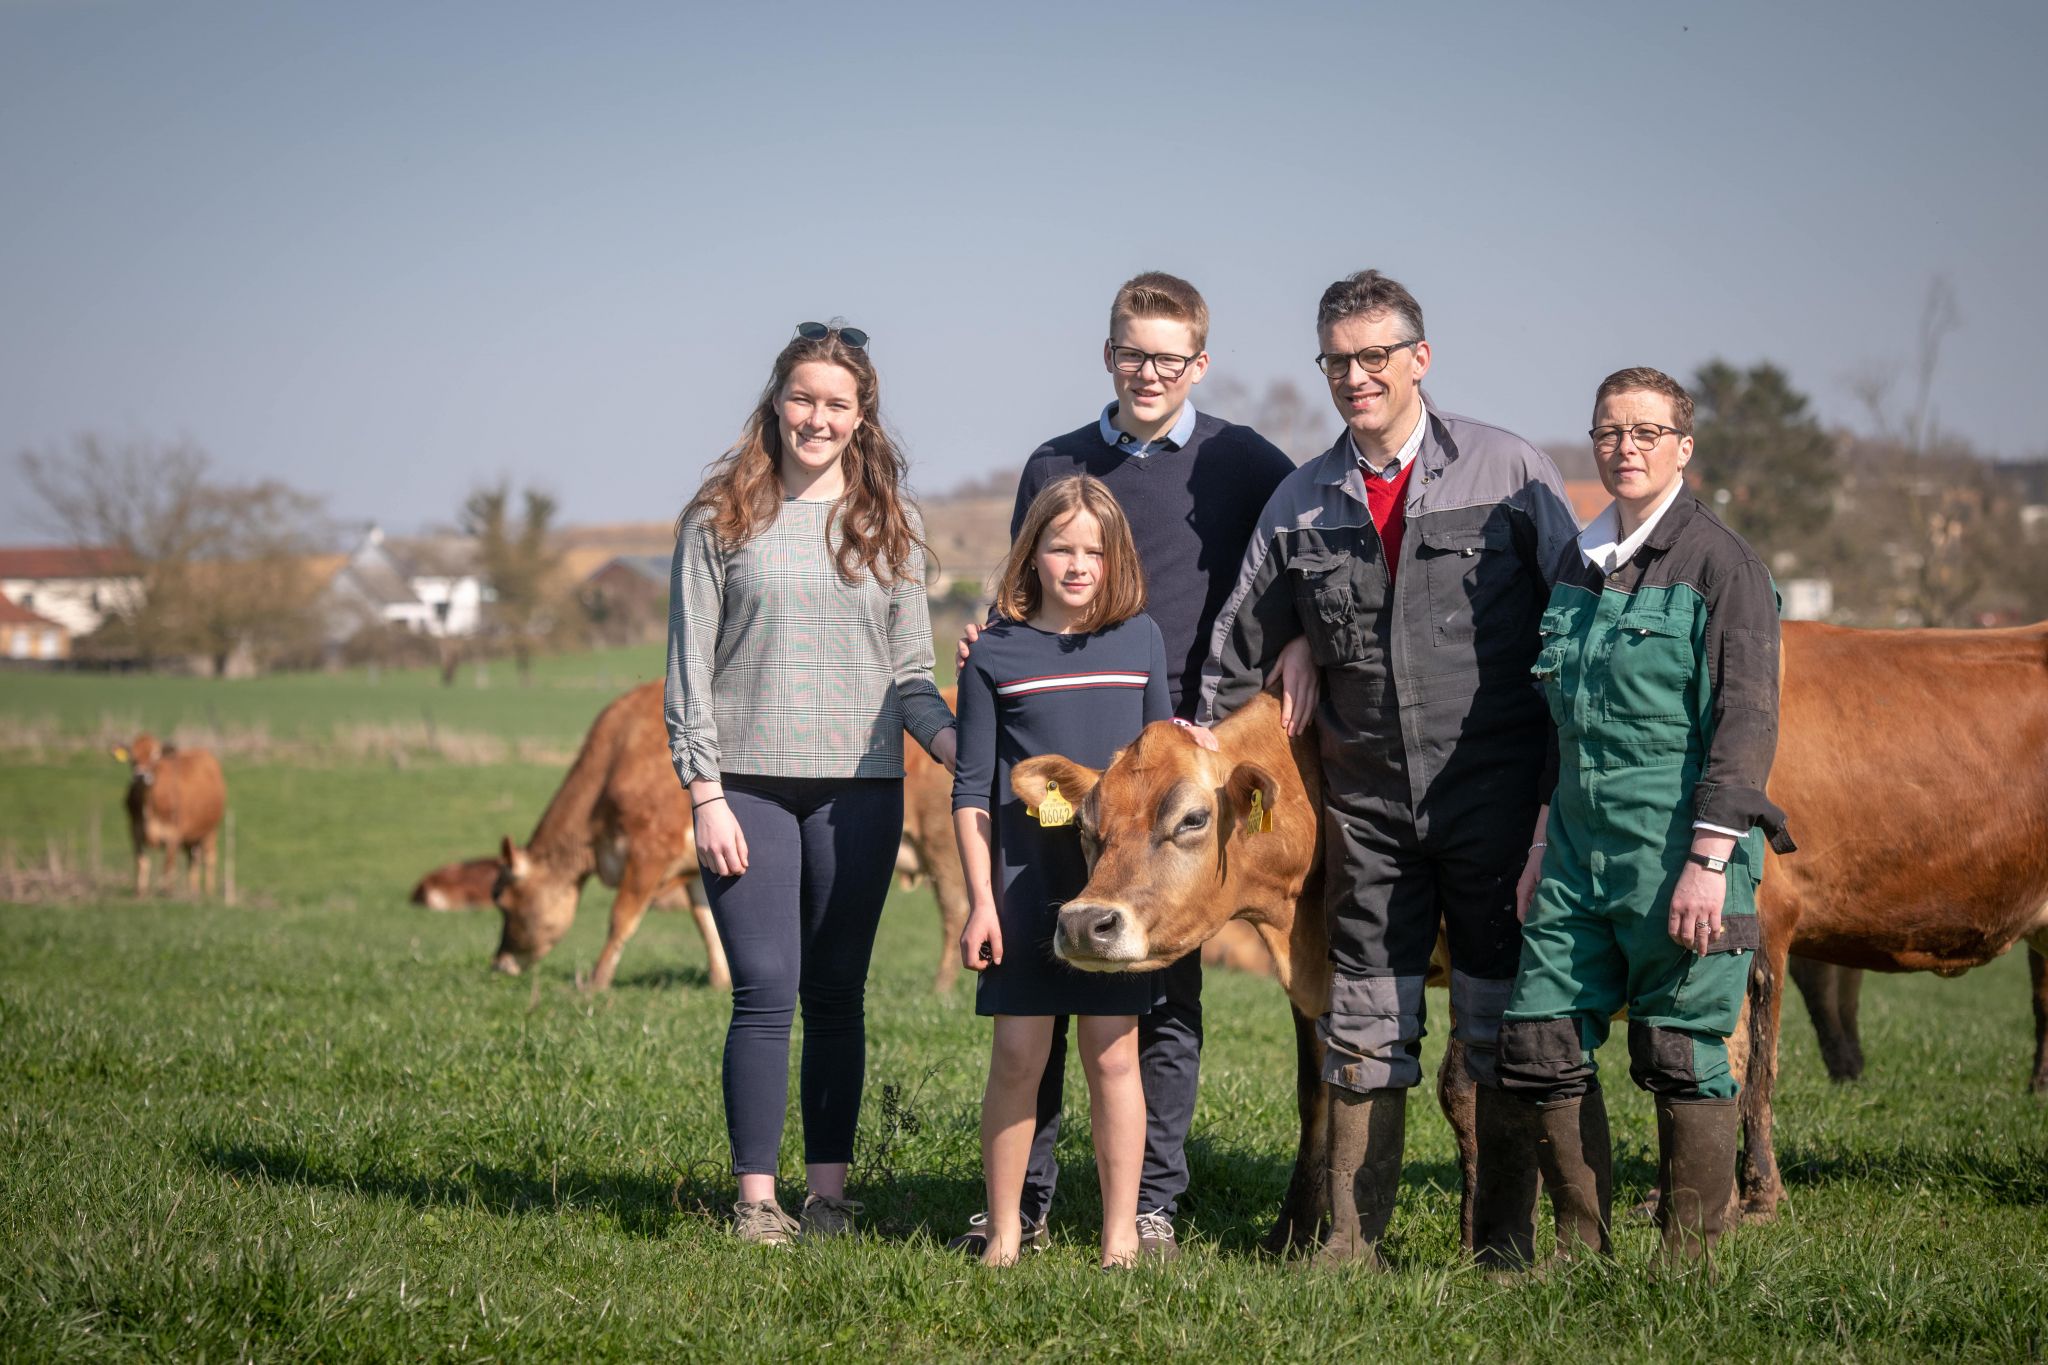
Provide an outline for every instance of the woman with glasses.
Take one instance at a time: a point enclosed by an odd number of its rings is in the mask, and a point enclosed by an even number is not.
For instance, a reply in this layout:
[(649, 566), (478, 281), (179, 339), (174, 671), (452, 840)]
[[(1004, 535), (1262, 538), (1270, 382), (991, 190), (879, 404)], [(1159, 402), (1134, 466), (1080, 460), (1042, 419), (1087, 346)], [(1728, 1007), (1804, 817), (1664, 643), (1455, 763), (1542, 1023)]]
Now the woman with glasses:
[(1778, 851), (1791, 851), (1784, 815), (1764, 794), (1777, 736), (1779, 622), (1771, 576), (1748, 544), (1687, 490), (1681, 476), (1693, 453), (1693, 400), (1663, 372), (1642, 367), (1611, 374), (1598, 388), (1592, 438), (1600, 479), (1615, 501), (1579, 536), (1579, 557), (1556, 585), (1541, 623), (1541, 650), (1534, 668), (1556, 727), (1556, 767), (1517, 896), (1524, 923), (1520, 968), (1500, 1033), (1498, 1073), (1557, 1205), (1559, 1255), (1610, 1250), (1610, 1134), (1593, 1058), (1617, 1010), (1627, 1007), (1632, 1078), (1655, 1097), (1659, 1146), (1659, 1264), (1672, 1268), (1704, 1256), (1720, 1238), (1733, 1197), (1739, 1109), (1725, 1041), (1735, 1028), (1759, 934), (1755, 903), (1767, 836)]
[[(922, 527), (902, 488), (906, 462), (880, 419), (878, 383), (864, 332), (844, 325), (803, 322), (781, 351), (738, 443), (716, 461), (676, 523), (665, 709), (674, 765), (692, 798), (695, 837), (712, 911), (732, 967), (733, 1011), (722, 1063), (727, 1124), (739, 1194), (734, 1225), (740, 1240), (764, 1244), (847, 1233), (858, 1210), (844, 1192), (865, 1074), (864, 989), (872, 947), (901, 839), (904, 730), (950, 770), (956, 742), (952, 715), (933, 684)], [(789, 1032), (799, 1001), (806, 1021), (800, 1077), (807, 1192), (797, 1220), (784, 1213), (774, 1190), (788, 1086)]]

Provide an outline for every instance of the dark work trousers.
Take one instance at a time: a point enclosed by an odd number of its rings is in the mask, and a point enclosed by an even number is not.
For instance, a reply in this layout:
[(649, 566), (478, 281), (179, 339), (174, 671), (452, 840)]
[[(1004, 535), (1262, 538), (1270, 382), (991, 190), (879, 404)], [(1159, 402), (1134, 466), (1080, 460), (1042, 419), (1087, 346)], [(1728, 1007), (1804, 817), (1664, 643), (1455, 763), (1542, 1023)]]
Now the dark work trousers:
[[(1185, 1148), (1197, 1097), (1202, 1030), (1200, 953), (1191, 953), (1160, 973), (1163, 995), (1149, 1013), (1138, 1016), (1139, 1064), (1147, 1111), (1147, 1130), (1138, 1206), (1140, 1212), (1162, 1211), (1173, 1217), (1189, 1182)], [(1057, 1177), (1055, 1147), (1062, 1108), (1068, 1017), (1056, 1018), (1051, 1048), (1039, 1089), (1035, 1132), (1021, 1203), (1023, 1216), (1042, 1221), (1050, 1209)]]
[(788, 1093), (789, 1041), (795, 1008), (801, 1002), (804, 1026), (799, 1088), (806, 1164), (849, 1162), (852, 1155), (865, 1069), (864, 993), (872, 949), (895, 863), (902, 824), (901, 779), (803, 779), (732, 775), (723, 788), (748, 845), (748, 871), (734, 878), (703, 873), (708, 900), (732, 970), (733, 1011), (723, 1057), (723, 1087), (734, 1174), (776, 1173)]

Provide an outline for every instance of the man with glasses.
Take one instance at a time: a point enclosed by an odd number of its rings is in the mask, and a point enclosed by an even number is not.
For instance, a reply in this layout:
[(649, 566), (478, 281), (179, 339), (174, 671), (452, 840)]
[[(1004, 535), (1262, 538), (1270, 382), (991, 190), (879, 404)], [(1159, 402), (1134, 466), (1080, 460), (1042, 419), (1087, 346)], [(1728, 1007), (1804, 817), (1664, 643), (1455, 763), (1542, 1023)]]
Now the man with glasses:
[[(1020, 480), (1010, 529), (1014, 539), (1032, 501), (1049, 482), (1075, 474), (1090, 474), (1108, 485), (1126, 514), (1146, 583), (1146, 611), (1158, 625), (1166, 645), (1168, 683), (1177, 718), (1192, 719), (1212, 627), (1257, 526), (1257, 512), (1294, 468), (1288, 457), (1252, 429), (1197, 410), (1190, 395), (1207, 370), (1208, 308), (1193, 284), (1164, 272), (1145, 272), (1124, 283), (1114, 298), (1102, 355), (1115, 395), (1096, 420), (1045, 443), (1029, 457)], [(1178, 1250), (1173, 1221), (1189, 1179), (1184, 1148), (1196, 1101), (1202, 1031), (1200, 955), (1192, 954), (1158, 974), (1161, 994), (1150, 1013), (1139, 1016), (1140, 1066), (1148, 1112), (1138, 1220), (1141, 1245), (1148, 1254), (1171, 1258)], [(1025, 1245), (1042, 1248), (1056, 1172), (1053, 1156), (1062, 1096), (1067, 1021), (1060, 1018), (1042, 1082), (1022, 1208)], [(950, 1245), (979, 1255), (987, 1221), (978, 1214), (967, 1232)]]
[(1316, 711), (1325, 791), (1325, 878), (1333, 973), (1329, 1013), (1318, 1023), (1331, 1095), (1327, 1177), (1334, 1221), (1319, 1260), (1374, 1262), (1399, 1186), (1406, 1092), (1419, 1082), (1425, 974), (1441, 926), (1450, 941), (1453, 1026), (1478, 1089), (1479, 1172), (1473, 1237), (1482, 1265), (1524, 1264), (1532, 1253), (1536, 1174), (1533, 1151), (1515, 1149), (1495, 1070), (1496, 1040), (1520, 954), (1515, 892), (1537, 808), (1548, 740), (1546, 709), (1530, 678), (1545, 601), (1575, 543), (1576, 525), (1552, 461), (1503, 429), (1434, 410), (1420, 387), (1433, 362), (1419, 305), (1401, 284), (1369, 269), (1332, 284), (1319, 303), (1317, 361), (1347, 429), (1330, 451), (1291, 474), (1265, 508), (1233, 593), (1219, 615), (1203, 684), (1203, 719), (1213, 722), (1251, 699), (1290, 641), (1307, 638), (1320, 687)]

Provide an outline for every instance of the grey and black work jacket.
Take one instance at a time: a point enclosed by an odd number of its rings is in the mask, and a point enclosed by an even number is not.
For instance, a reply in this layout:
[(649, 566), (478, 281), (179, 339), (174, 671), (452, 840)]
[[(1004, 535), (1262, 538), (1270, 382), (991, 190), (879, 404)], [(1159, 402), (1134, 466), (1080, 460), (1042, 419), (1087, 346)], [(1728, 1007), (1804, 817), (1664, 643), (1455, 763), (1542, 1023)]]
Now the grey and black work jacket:
[(1284, 644), (1305, 633), (1323, 678), (1317, 716), (1327, 798), (1340, 805), (1362, 795), (1402, 800), (1422, 819), (1430, 791), (1447, 781), (1500, 782), (1509, 770), (1533, 798), (1548, 741), (1545, 707), (1528, 674), (1539, 648), (1538, 624), (1558, 574), (1577, 554), (1577, 527), (1556, 468), (1543, 452), (1503, 429), (1431, 409), (1407, 491), (1399, 562), (1391, 576), (1348, 437), (1288, 477), (1268, 502), (1232, 593), (1217, 619), (1203, 680), (1202, 717), (1211, 723), (1252, 699)]

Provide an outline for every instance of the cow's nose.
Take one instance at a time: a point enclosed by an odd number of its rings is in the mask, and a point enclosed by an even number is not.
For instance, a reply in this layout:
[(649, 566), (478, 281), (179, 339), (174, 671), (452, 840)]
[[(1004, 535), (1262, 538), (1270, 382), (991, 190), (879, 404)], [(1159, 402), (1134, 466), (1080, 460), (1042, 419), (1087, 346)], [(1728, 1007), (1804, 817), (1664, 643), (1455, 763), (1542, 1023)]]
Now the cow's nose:
[(1084, 907), (1079, 918), (1082, 933), (1091, 947), (1101, 948), (1115, 943), (1124, 931), (1124, 916), (1122, 910), (1113, 908)]

